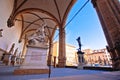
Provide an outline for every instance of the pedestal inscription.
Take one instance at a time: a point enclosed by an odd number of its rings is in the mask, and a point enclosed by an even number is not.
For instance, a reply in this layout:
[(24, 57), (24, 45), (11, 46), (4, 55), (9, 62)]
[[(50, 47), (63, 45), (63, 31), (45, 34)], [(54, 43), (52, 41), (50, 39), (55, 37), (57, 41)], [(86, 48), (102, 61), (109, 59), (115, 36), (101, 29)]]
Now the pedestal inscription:
[(14, 71), (15, 74), (39, 74), (48, 73), (49, 71), (47, 64), (47, 48), (43, 47), (45, 48), (42, 47), (32, 46), (26, 46), (28, 47), (24, 62), (23, 63), (20, 67), (20, 68)]

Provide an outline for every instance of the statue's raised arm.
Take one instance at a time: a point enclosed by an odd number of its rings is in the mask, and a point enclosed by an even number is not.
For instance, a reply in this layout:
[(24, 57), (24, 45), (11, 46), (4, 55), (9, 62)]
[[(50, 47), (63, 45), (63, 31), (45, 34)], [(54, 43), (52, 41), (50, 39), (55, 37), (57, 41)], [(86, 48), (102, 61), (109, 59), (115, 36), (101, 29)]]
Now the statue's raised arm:
[(75, 40), (77, 40), (79, 47), (80, 52), (81, 50), (81, 44), (80, 37), (79, 37)]

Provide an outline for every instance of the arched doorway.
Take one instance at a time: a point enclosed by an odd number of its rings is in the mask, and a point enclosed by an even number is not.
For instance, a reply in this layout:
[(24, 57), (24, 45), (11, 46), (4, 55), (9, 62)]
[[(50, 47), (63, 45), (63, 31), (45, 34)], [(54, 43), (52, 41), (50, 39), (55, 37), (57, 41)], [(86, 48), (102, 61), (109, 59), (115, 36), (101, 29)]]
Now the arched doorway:
[[(14, 26), (15, 21), (21, 21), (21, 23), (22, 29), (20, 37), (19, 42), (26, 37), (26, 34), (30, 34), (33, 33), (39, 26), (41, 22), (41, 24), (45, 22), (46, 22), (48, 26), (47, 25), (45, 32), (49, 35), (45, 38), (48, 40), (50, 48), (49, 46), (49, 54), (48, 61), (52, 62), (51, 61), (50, 59), (51, 55), (51, 47), (53, 39), (54, 33), (57, 27), (59, 28), (59, 48), (60, 46), (59, 51), (59, 67), (64, 67), (65, 65), (65, 58), (66, 60), (65, 53), (65, 32), (64, 27), (66, 20), (68, 14), (71, 8), (76, 1), (77, 0), (70, 0), (66, 1), (54, 0), (49, 1), (39, 0), (34, 1), (32, 0), (21, 0), (23, 1), (14, 0), (14, 5), (13, 10), (7, 22), (8, 27), (10, 27)], [(33, 29), (33, 26), (37, 26), (35, 27)], [(17, 18), (20, 17), (20, 19)], [(54, 6), (51, 6), (52, 5)]]

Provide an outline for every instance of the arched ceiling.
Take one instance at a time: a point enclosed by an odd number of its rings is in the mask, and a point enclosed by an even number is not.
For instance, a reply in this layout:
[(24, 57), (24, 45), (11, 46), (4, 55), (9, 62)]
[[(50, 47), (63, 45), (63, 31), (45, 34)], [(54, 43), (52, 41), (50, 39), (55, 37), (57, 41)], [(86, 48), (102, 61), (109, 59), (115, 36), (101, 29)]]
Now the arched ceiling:
[[(45, 23), (47, 26), (45, 27), (45, 31), (47, 35), (48, 39), (52, 39), (54, 35), (56, 28), (64, 27), (66, 20), (66, 19), (71, 8), (76, 1), (77, 0), (14, 0), (14, 5), (13, 10), (11, 14), (9, 19), (8, 20), (8, 27), (9, 27), (13, 26), (16, 21), (21, 21), (22, 23), (21, 28), (22, 26), (22, 31), (21, 33), (20, 40), (26, 36), (24, 35), (29, 35), (31, 34), (42, 25)], [(18, 18), (19, 15), (22, 18)]]

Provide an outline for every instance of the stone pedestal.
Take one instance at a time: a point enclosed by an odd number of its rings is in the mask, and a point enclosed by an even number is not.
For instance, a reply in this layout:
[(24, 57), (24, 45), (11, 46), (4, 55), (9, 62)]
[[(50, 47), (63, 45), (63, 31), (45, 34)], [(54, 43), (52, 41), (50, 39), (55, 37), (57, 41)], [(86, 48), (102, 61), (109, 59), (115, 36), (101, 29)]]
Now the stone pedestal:
[(20, 57), (16, 57), (16, 64), (19, 65), (20, 65), (21, 59)]
[(79, 69), (83, 69), (84, 63), (79, 63), (77, 68)]
[(24, 58), (22, 56), (20, 59), (20, 65), (24, 62)]
[(6, 53), (6, 51), (0, 48), (0, 60), (3, 61), (5, 53)]
[(80, 51), (77, 52), (78, 56), (78, 60), (79, 58), (78, 62), (79, 60), (78, 69), (83, 69), (84, 63), (84, 55), (83, 57), (84, 52)]
[(11, 63), (14, 67), (16, 63), (16, 56), (14, 54), (11, 58)]
[(5, 65), (10, 65), (11, 61), (11, 56), (13, 55), (9, 54), (6, 53), (4, 56), (3, 63), (7, 64)]
[(39, 46), (32, 46), (28, 45), (27, 47), (27, 51), (24, 62), (22, 64), (19, 69), (15, 70), (14, 73), (15, 74), (40, 74), (49, 73), (49, 69), (47, 65), (47, 50), (48, 48), (47, 47)]

